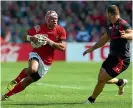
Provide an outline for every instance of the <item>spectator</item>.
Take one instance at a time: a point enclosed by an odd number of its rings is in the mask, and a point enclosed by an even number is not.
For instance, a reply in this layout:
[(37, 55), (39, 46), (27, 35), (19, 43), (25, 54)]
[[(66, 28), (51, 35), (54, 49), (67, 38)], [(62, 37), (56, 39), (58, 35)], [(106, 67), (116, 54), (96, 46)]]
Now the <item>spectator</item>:
[(92, 38), (91, 36), (91, 42), (97, 42), (99, 39), (100, 38), (99, 35), (101, 36), (98, 31), (97, 28), (93, 28), (91, 34)]
[(75, 25), (73, 24), (71, 24), (70, 24), (68, 29), (67, 27), (67, 41), (70, 42), (75, 42), (76, 40), (76, 34), (77, 34), (75, 30), (74, 29)]
[[(106, 19), (106, 13), (105, 9), (111, 4), (115, 4), (119, 6), (121, 13), (122, 19), (123, 17), (124, 16), (127, 21), (128, 21), (131, 26), (132, 24), (132, 1), (85, 1), (1, 1), (1, 22), (3, 23), (1, 29), (2, 33), (4, 32), (8, 25), (9, 27), (11, 38), (13, 38), (14, 37), (13, 34), (18, 34), (22, 35), (24, 30), (31, 27), (32, 26), (42, 23), (44, 22), (42, 22), (44, 18), (43, 16), (46, 11), (50, 9), (57, 11), (57, 12), (59, 16), (59, 25), (66, 28), (67, 29), (69, 29), (71, 25), (75, 25), (73, 27), (72, 34), (70, 29), (68, 32), (69, 36), (70, 37), (66, 40), (71, 41), (77, 41), (75, 37), (76, 37), (77, 34), (76, 33), (80, 30), (80, 26), (82, 23), (87, 31), (87, 32), (91, 33), (93, 29), (93, 33), (95, 31), (93, 28), (97, 28), (97, 33), (101, 33), (100, 29), (101, 31), (102, 29), (98, 27), (101, 26), (105, 29), (107, 24)], [(14, 30), (18, 27), (22, 29), (20, 30), (19, 31), (21, 33), (16, 33), (14, 32), (19, 32), (16, 30)], [(6, 33), (3, 35), (1, 36), (6, 37), (7, 34)], [(18, 41), (14, 41), (11, 39), (10, 42), (18, 42)], [(19, 40), (21, 37), (20, 38), (16, 38), (20, 41), (19, 42), (23, 42)], [(99, 36), (96, 38), (100, 38)], [(96, 39), (95, 41), (98, 39), (94, 38)]]
[(87, 31), (86, 29), (85, 31), (85, 27), (82, 25), (80, 29), (77, 34), (76, 38), (77, 42), (89, 42), (91, 36), (90, 35)]
[(4, 35), (4, 40), (6, 43), (10, 43), (12, 38), (11, 37), (11, 33), (10, 26), (6, 26), (5, 30), (4, 28), (4, 33), (5, 37)]

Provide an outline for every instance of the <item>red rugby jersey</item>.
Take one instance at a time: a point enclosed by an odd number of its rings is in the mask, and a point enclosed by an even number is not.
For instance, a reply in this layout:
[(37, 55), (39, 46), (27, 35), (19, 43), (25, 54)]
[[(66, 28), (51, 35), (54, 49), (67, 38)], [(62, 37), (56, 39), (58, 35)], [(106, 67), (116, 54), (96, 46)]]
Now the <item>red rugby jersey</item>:
[[(61, 39), (65, 40), (66, 38), (66, 32), (64, 28), (58, 25), (55, 25), (57, 26), (53, 29), (48, 29), (46, 25), (47, 24), (43, 24), (35, 26), (27, 31), (28, 35), (32, 35), (31, 36), (38, 34), (45, 34), (49, 37), (48, 38), (55, 42), (59, 41)], [(44, 64), (49, 65), (51, 65), (54, 57), (54, 51), (56, 50), (49, 45), (47, 44), (45, 45), (40, 46), (42, 47), (37, 48), (33, 48), (32, 52), (36, 52), (41, 58), (44, 63)]]

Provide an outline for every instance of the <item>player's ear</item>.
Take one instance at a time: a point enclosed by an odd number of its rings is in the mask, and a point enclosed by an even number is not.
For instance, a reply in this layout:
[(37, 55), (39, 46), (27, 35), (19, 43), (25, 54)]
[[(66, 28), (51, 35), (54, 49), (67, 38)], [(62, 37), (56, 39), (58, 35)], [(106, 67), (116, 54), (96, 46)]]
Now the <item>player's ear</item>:
[(112, 16), (112, 14), (110, 13), (108, 13), (108, 16)]

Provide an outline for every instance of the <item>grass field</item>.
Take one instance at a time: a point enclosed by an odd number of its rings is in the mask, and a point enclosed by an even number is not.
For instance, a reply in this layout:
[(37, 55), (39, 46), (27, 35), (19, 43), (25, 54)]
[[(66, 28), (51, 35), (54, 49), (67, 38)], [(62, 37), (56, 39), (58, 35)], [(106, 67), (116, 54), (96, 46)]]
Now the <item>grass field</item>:
[[(4, 108), (132, 108), (132, 95), (131, 91), (132, 87), (132, 65), (122, 74), (118, 77), (126, 78), (129, 82), (125, 88), (125, 92), (123, 96), (119, 96), (117, 95), (117, 91), (118, 89), (116, 85), (106, 85), (103, 92), (100, 95), (97, 99), (95, 103), (96, 104), (83, 104), (92, 92), (97, 81), (97, 76), (101, 63), (94, 62), (78, 63), (56, 62), (55, 62), (51, 68), (46, 76), (40, 80), (38, 82), (34, 83), (25, 89), (24, 91), (9, 98), (9, 100), (1, 102), (1, 107)], [(4, 93), (8, 90), (6, 90), (7, 85), (11, 80), (17, 76), (23, 67), (27, 66), (27, 63), (23, 62), (19, 62), (15, 63), (2, 63), (1, 66), (1, 92)]]

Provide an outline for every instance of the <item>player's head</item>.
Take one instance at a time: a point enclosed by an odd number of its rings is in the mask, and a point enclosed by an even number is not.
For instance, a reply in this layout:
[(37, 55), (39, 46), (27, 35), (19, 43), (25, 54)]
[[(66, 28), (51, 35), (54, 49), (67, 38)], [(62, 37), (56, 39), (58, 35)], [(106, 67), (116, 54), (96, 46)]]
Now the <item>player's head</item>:
[(107, 10), (107, 17), (110, 22), (115, 16), (119, 16), (120, 15), (119, 10), (119, 8), (115, 5), (110, 5)]
[(58, 16), (56, 12), (52, 10), (49, 11), (48, 10), (45, 16), (45, 21), (48, 26), (52, 28), (54, 28), (57, 24), (58, 20)]

